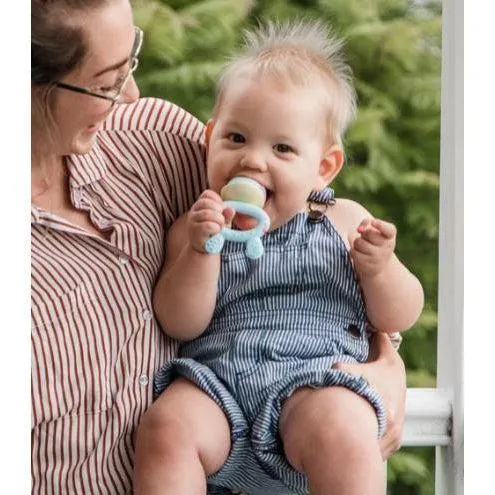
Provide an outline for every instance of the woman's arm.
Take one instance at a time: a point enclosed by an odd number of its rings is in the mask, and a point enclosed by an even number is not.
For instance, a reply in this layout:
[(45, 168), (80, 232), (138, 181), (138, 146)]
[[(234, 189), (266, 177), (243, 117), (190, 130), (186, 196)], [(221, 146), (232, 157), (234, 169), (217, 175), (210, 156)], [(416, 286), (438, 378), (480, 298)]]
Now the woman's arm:
[(368, 362), (351, 364), (337, 363), (333, 367), (357, 376), (363, 376), (380, 395), (384, 403), (387, 415), (387, 428), (385, 434), (379, 441), (382, 458), (386, 460), (399, 449), (401, 445), (405, 416), (406, 378), (404, 363), (399, 355), (393, 348), (388, 335), (382, 332), (373, 334)]

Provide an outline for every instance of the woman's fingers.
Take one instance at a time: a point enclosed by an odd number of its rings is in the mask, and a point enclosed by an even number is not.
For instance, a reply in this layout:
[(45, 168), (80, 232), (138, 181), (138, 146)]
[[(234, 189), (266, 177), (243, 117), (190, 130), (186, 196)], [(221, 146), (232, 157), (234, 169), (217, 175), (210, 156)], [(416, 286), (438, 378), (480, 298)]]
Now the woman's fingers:
[(377, 331), (372, 334), (372, 337), (370, 343), (370, 352), (368, 358), (368, 362), (374, 361), (378, 359), (384, 360), (392, 362), (398, 362), (403, 364), (402, 360), (393, 347), (389, 337), (386, 333)]
[(394, 417), (387, 417), (387, 428), (385, 433), (381, 439), (379, 439), (379, 446), (382, 459), (385, 461), (390, 458), (393, 454), (399, 450), (401, 446), (402, 440), (403, 422), (396, 421)]
[(405, 402), (406, 384), (404, 364), (399, 355), (394, 351), (388, 335), (381, 333), (375, 333), (372, 338), (370, 352), (370, 361), (366, 363), (337, 363), (333, 367), (357, 376), (363, 376), (368, 382), (382, 397), (386, 411), (387, 419), (387, 430), (379, 442), (381, 453), (384, 460), (392, 455), (400, 447), (405, 416)]

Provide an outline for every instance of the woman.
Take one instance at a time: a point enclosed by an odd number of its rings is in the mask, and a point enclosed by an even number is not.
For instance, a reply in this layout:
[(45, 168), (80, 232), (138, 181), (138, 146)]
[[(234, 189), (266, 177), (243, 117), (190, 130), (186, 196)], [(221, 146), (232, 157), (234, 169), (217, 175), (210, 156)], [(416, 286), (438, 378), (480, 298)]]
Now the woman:
[[(32, 425), (32, 493), (84, 493), (113, 494), (131, 493), (133, 434), (141, 416), (152, 401), (152, 380), (155, 369), (173, 356), (177, 348), (160, 330), (152, 313), (152, 290), (163, 259), (163, 238), (172, 221), (188, 209), (205, 185), (203, 135), (203, 125), (183, 110), (167, 102), (153, 99), (138, 99), (139, 92), (133, 77), (143, 33), (134, 26), (129, 0), (32, 0)], [(380, 446), (385, 459), (398, 448), (402, 429), (405, 385), (403, 364), (385, 336), (376, 335), (374, 362), (344, 369), (365, 376), (382, 394), (387, 407), (389, 428)]]

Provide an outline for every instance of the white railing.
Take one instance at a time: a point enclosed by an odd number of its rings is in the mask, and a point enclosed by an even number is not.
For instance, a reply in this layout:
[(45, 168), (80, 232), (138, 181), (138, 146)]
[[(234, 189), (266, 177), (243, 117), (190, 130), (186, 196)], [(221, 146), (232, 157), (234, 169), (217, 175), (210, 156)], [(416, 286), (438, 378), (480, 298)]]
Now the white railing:
[(412, 388), (407, 390), (406, 405), (406, 421), (403, 436), (403, 446), (433, 446), (437, 447), (450, 445), (451, 441), (452, 425), (452, 400), (451, 393), (447, 390), (431, 388)]
[(463, 27), (464, 9), (463, 0), (443, 0), (442, 57), (441, 155), (440, 166), (440, 207), (438, 329), (437, 360), (437, 386), (450, 394), (452, 406), (452, 437), (449, 445), (436, 448), (436, 474), (435, 489), (436, 495), (462, 495), (464, 491), (464, 458), (463, 454), (464, 440), (463, 389), (463, 246), (464, 242), (463, 193), (464, 176), (463, 163), (463, 108), (464, 104), (463, 99)]
[(463, 0), (444, 0), (442, 16), (442, 91), (441, 124), (440, 190), (439, 280), (438, 299), (437, 389), (409, 389), (407, 393), (406, 420), (403, 442), (405, 446), (436, 446), (435, 495), (462, 495), (464, 479), (463, 350), (463, 228), (463, 64)]

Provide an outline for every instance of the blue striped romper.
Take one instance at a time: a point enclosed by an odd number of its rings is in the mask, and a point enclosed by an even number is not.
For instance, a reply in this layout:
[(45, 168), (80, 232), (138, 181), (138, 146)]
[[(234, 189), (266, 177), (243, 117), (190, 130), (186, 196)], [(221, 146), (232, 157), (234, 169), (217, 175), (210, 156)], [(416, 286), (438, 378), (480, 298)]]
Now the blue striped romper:
[[(307, 478), (293, 469), (285, 458), (278, 430), (281, 403), (297, 389), (304, 386), (323, 387), (334, 385), (344, 386), (366, 398), (376, 409), (380, 437), (385, 429), (385, 412), (381, 399), (363, 377), (356, 377), (329, 367), (336, 362), (364, 362), (369, 352), (369, 336), (364, 303), (346, 246), (327, 216), (320, 223), (310, 223), (307, 213), (300, 213), (283, 226), (262, 237), (265, 252), (260, 259), (252, 260), (245, 256), (243, 243), (226, 243), (221, 254), (221, 267), (216, 306), (212, 320), (204, 333), (193, 341), (182, 343), (178, 357), (164, 365), (155, 377), (155, 392), (158, 396), (176, 376), (182, 376), (193, 382), (217, 402), (228, 418), (231, 429), (231, 450), (225, 465), (207, 481), (213, 485), (251, 493), (268, 493), (272, 494), (307, 493)], [(333, 190), (326, 189), (327, 200), (333, 198)]]

